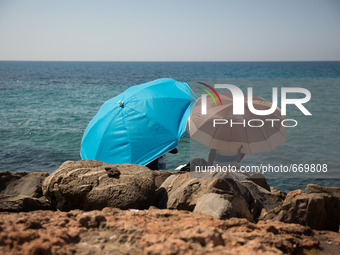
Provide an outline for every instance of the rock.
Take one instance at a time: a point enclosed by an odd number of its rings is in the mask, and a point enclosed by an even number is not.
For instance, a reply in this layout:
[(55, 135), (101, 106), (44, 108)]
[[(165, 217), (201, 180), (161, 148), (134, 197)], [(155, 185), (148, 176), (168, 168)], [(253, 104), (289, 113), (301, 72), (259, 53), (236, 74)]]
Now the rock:
[(322, 187), (315, 185), (308, 185), (309, 188), (306, 188), (306, 193), (301, 190), (298, 190), (288, 193), (286, 198), (282, 205), (268, 212), (264, 217), (265, 220), (277, 220), (289, 223), (296, 223), (308, 226), (314, 229), (321, 230), (330, 230), (338, 232), (339, 231), (340, 217), (340, 196), (338, 196), (338, 188)]
[(270, 187), (270, 192), (274, 195), (278, 197), (279, 199), (283, 201), (283, 199), (284, 201), (287, 195), (286, 193), (277, 189), (273, 187)]
[(225, 243), (223, 239), (223, 232), (217, 228), (213, 227), (204, 227), (198, 226), (193, 228), (185, 230), (179, 234), (178, 238), (186, 242), (191, 243), (198, 244), (202, 246), (207, 246), (214, 247), (224, 245)]
[(313, 184), (308, 184), (305, 190), (306, 193), (326, 193), (331, 195), (332, 196), (336, 197), (340, 197), (340, 187), (323, 187)]
[(32, 213), (3, 213), (0, 217), (0, 225), (3, 229), (0, 232), (0, 254), (75, 254), (74, 244), (79, 241), (79, 234), (81, 230), (77, 221), (60, 212), (44, 211), (36, 211)]
[(174, 172), (172, 172), (164, 170), (157, 170), (159, 171), (154, 171), (153, 173), (155, 177), (155, 185), (156, 189), (158, 189), (168, 177), (176, 173)]
[(310, 227), (294, 224), (290, 224), (274, 221), (260, 221), (255, 224), (245, 219), (234, 218), (226, 220), (218, 220), (206, 215), (184, 211), (151, 209), (153, 210), (122, 210), (114, 208), (105, 208), (100, 211), (85, 212), (81, 210), (73, 210), (68, 212), (56, 211), (41, 211), (12, 213), (0, 212), (0, 254), (149, 254), (291, 254), (340, 254), (340, 233), (325, 231), (312, 231)]
[(266, 180), (266, 179), (263, 174), (259, 173), (244, 173), (244, 175), (248, 177), (248, 179), (255, 183), (261, 187), (269, 191), (271, 191), (271, 187), (268, 184)]
[(51, 209), (51, 207), (47, 200), (42, 196), (42, 183), (44, 179), (48, 176), (48, 173), (42, 172), (31, 172), (33, 173), (17, 172), (14, 173), (10, 172), (0, 172), (0, 211), (7, 211), (16, 212), (23, 211), (42, 210), (46, 210)]
[(193, 211), (205, 214), (212, 216), (216, 219), (228, 219), (233, 217), (237, 217), (236, 212), (231, 203), (222, 195), (214, 193), (209, 193), (203, 195), (199, 198), (195, 207)]
[[(246, 176), (239, 173), (231, 178), (227, 178), (231, 176), (216, 174), (212, 175), (208, 174), (199, 175), (191, 173), (186, 173), (173, 175), (166, 179), (156, 193), (156, 201), (159, 208), (177, 209), (193, 211), (199, 198), (206, 194), (212, 193), (223, 194), (225, 199), (232, 203), (238, 217), (244, 217), (250, 220), (257, 218), (260, 214), (263, 207), (267, 212), (281, 204), (282, 200), (277, 196), (253, 182)], [(211, 205), (206, 206), (211, 207)]]
[(0, 211), (17, 212), (26, 211), (43, 210), (48, 210), (52, 209), (52, 208), (49, 202), (44, 197), (38, 198), (37, 198), (21, 195), (16, 196), (0, 195)]
[(15, 172), (3, 171), (5, 172), (0, 172), (0, 192), (4, 190), (7, 186), (9, 182), (19, 179), (28, 174), (25, 172)]
[(29, 196), (38, 198), (42, 196), (42, 183), (44, 179), (49, 175), (45, 172), (35, 172), (27, 173), (23, 172), (19, 173), (18, 172), (14, 173), (10, 172), (0, 172), (0, 194), (16, 196), (19, 195)]
[(95, 211), (91, 211), (91, 212), (84, 213), (78, 220), (81, 226), (89, 228), (95, 228), (100, 226), (101, 224), (106, 222), (106, 219), (104, 215), (102, 214), (100, 214)]
[(190, 173), (183, 173), (170, 176), (161, 186), (157, 191), (158, 205), (161, 208), (176, 209), (193, 211), (193, 210), (196, 205), (197, 201), (202, 195), (210, 193), (224, 194), (228, 193), (235, 196), (241, 196), (246, 198), (248, 203), (250, 199), (250, 194), (244, 186), (232, 179), (228, 178), (196, 178)]
[(292, 198), (300, 195), (305, 193), (303, 190), (299, 189), (295, 190), (294, 190), (288, 193), (285, 198), (284, 202), (291, 200)]
[[(113, 165), (98, 161), (92, 160), (82, 160), (78, 161), (68, 161), (64, 163), (43, 182), (43, 193), (57, 209), (63, 210), (80, 209), (88, 210), (101, 209), (105, 207), (115, 207), (123, 209), (134, 208), (142, 209), (147, 208), (153, 204), (155, 188), (153, 171), (143, 166), (129, 164)], [(108, 176), (107, 171), (112, 170), (113, 176)]]
[(112, 178), (116, 178), (119, 179), (121, 173), (120, 172), (117, 167), (105, 167), (105, 169), (107, 173), (108, 177)]
[(282, 203), (282, 200), (277, 196), (273, 194), (269, 191), (263, 188), (252, 181), (248, 180), (242, 180), (241, 183), (243, 186), (247, 188), (254, 200), (254, 204), (252, 213), (255, 218), (256, 218), (260, 215), (262, 208), (266, 211), (268, 211), (278, 206)]
[(230, 195), (231, 194), (224, 194), (223, 196), (227, 198), (231, 203), (236, 213), (236, 217), (241, 218), (245, 218), (250, 221), (253, 221), (254, 219), (254, 218), (249, 209), (248, 206), (247, 202), (242, 197)]

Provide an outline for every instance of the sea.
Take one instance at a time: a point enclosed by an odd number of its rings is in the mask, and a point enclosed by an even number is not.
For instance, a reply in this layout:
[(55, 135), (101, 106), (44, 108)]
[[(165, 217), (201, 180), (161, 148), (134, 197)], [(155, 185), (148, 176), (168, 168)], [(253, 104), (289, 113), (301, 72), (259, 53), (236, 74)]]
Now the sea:
[[(298, 176), (293, 174), (275, 175), (266, 176), (270, 185), (286, 192), (299, 188), (303, 189), (310, 183), (326, 186), (340, 186), (340, 139), (339, 135), (340, 121), (339, 113), (340, 83), (340, 61), (328, 62), (66, 62), (0, 61), (0, 171), (26, 172), (41, 171), (52, 173), (66, 160), (79, 160), (81, 139), (87, 125), (105, 101), (121, 93), (131, 86), (161, 78), (169, 78), (188, 83), (198, 98), (202, 92), (198, 81), (214, 83), (221, 82), (238, 85), (245, 93), (248, 87), (253, 87), (253, 93), (272, 102), (272, 87), (278, 87), (279, 95), (281, 87), (300, 87), (308, 89), (311, 93), (311, 100), (303, 105), (311, 112), (312, 116), (306, 116), (294, 105), (287, 106), (287, 115), (297, 120), (299, 124), (293, 128), (287, 128), (288, 141), (280, 145), (272, 152), (247, 155), (241, 163), (245, 165), (281, 165), (302, 164), (309, 168), (319, 165), (326, 166), (326, 172), (316, 174), (309, 171)], [(167, 170), (173, 170), (179, 165), (189, 162), (193, 143), (186, 132), (178, 143), (179, 154), (166, 156)]]

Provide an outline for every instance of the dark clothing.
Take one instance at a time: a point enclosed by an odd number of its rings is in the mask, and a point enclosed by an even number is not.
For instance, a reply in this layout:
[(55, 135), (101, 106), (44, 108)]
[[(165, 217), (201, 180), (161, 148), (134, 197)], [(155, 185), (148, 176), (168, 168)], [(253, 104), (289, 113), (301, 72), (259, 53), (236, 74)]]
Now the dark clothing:
[[(146, 165), (146, 167), (147, 167), (152, 170), (159, 170), (159, 158), (156, 159)], [(176, 154), (178, 152), (177, 148), (175, 148), (170, 151), (168, 152), (172, 154)]]
[(147, 167), (152, 170), (156, 170), (160, 169), (158, 167), (159, 162), (159, 158), (156, 159), (146, 165), (146, 167)]

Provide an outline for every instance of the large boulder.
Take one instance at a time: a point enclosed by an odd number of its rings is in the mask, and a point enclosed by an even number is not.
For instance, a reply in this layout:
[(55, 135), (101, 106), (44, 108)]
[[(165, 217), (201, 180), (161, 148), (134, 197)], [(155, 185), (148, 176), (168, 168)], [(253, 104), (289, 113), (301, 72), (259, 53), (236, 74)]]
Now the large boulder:
[(42, 210), (51, 209), (51, 207), (47, 200), (42, 196), (42, 183), (49, 173), (43, 172), (33, 172), (29, 173), (23, 172), (7, 172), (0, 172), (0, 211), (9, 211), (14, 212), (25, 211)]
[(249, 191), (251, 195), (254, 200), (253, 213), (254, 217), (258, 217), (263, 210), (267, 212), (268, 211), (278, 206), (282, 203), (282, 199), (277, 195), (272, 193), (266, 189), (258, 185), (252, 181), (250, 180), (240, 180), (240, 183)]
[(179, 173), (181, 174), (172, 175), (166, 179), (157, 191), (158, 203), (158, 207), (162, 208), (186, 210), (193, 211), (196, 205), (197, 201), (202, 195), (210, 193), (224, 194), (229, 193), (232, 195), (241, 195), (247, 199), (249, 203), (250, 193), (238, 182), (229, 178), (207, 178), (200, 176), (196, 176), (189, 173)]
[[(176, 209), (194, 211), (200, 198), (201, 200), (196, 210), (202, 211), (217, 210), (221, 212), (225, 211), (218, 205), (214, 205), (206, 199), (201, 199), (202, 196), (212, 193), (224, 195), (219, 197), (215, 197), (214, 201), (227, 200), (231, 203), (222, 202), (229, 207), (230, 203), (238, 217), (243, 217), (252, 220), (257, 218), (264, 208), (267, 212), (281, 204), (282, 200), (271, 192), (255, 183), (247, 176), (240, 173), (233, 175), (219, 173), (212, 175), (208, 173), (203, 174), (193, 173), (183, 173), (181, 174), (172, 175), (165, 180), (156, 193), (156, 201), (159, 208)], [(222, 213), (220, 218), (225, 218)], [(205, 207), (202, 203), (206, 203)], [(224, 208), (228, 211), (230, 209)]]
[(11, 172), (5, 171), (7, 172), (0, 172), (0, 194), (10, 196), (16, 196), (20, 195), (33, 197), (38, 198), (42, 196), (42, 183), (47, 176), (48, 176), (48, 172), (33, 172), (29, 173), (23, 172)]
[(155, 184), (153, 171), (141, 165), (125, 164), (114, 165), (94, 160), (81, 160), (79, 161), (66, 161), (43, 182), (43, 193), (57, 209), (63, 210), (80, 209), (88, 210), (99, 209), (106, 207), (114, 207), (124, 209), (132, 208), (145, 209), (154, 203)]
[(236, 212), (232, 205), (232, 204), (227, 198), (220, 194), (213, 193), (209, 193), (204, 195), (199, 198), (193, 212), (197, 212), (205, 214), (212, 216), (216, 219), (228, 219), (237, 216)]
[(314, 229), (321, 230), (326, 230), (339, 231), (340, 217), (340, 188), (332, 187), (321, 187), (310, 183), (304, 191), (300, 190), (293, 191), (287, 194), (285, 201), (278, 207), (268, 212), (264, 217), (265, 220), (277, 220), (288, 223), (296, 223), (308, 226)]
[(17, 180), (28, 174), (25, 172), (18, 172), (2, 171), (4, 172), (0, 172), (0, 192), (1, 192), (7, 187), (8, 183), (9, 183), (14, 180)]

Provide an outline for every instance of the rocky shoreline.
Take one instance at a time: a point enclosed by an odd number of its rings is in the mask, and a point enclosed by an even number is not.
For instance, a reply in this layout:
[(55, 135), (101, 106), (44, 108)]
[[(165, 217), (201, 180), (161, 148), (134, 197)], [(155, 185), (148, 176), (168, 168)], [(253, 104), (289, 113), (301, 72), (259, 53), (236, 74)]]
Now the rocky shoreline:
[(0, 172), (0, 254), (189, 254), (340, 254), (340, 187), (321, 187), (310, 183), (305, 190), (296, 190), (286, 194), (269, 186), (263, 176), (238, 173), (234, 175), (199, 175), (190, 172), (178, 173), (163, 171), (152, 171), (145, 167), (137, 165), (112, 165), (97, 161), (67, 161), (50, 175), (46, 173), (22, 173)]

